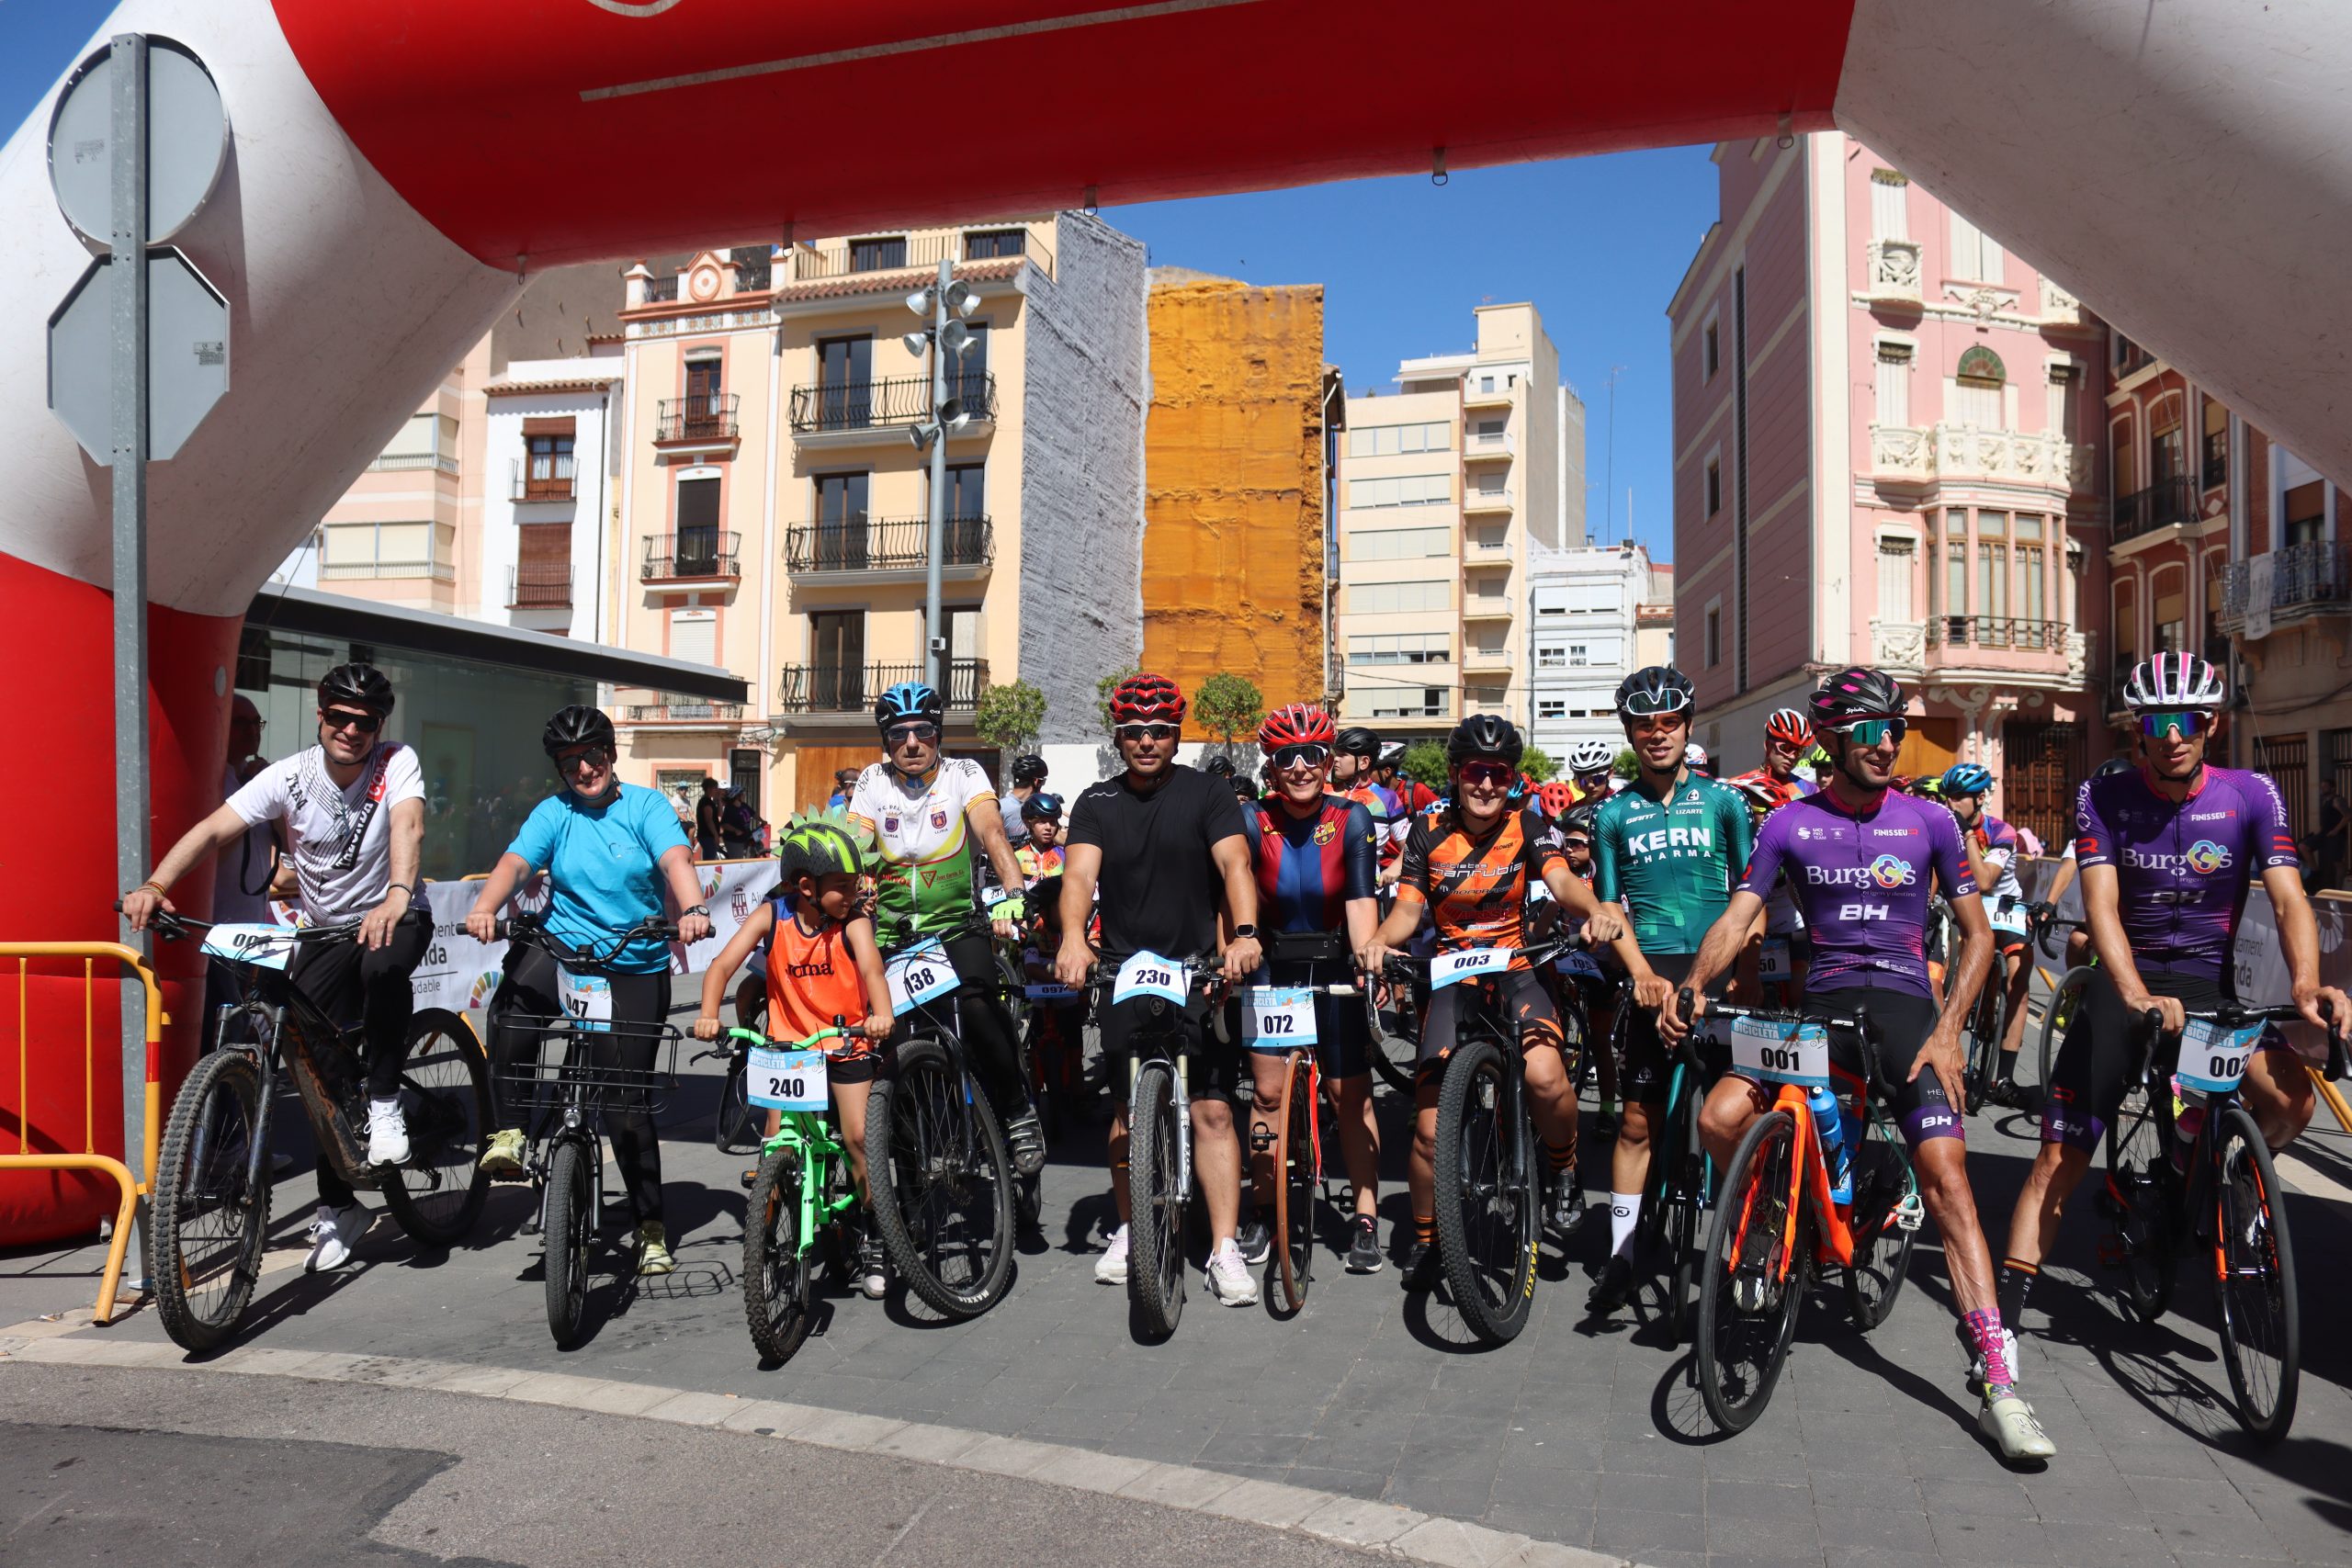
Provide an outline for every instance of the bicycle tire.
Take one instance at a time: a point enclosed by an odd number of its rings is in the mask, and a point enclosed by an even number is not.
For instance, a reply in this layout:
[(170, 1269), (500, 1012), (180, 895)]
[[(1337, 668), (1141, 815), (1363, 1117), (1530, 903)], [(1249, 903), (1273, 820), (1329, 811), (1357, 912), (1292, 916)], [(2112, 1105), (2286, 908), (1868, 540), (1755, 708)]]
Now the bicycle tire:
[[(1377, 1008), (1368, 1008), (1372, 1021), (1372, 1041), (1368, 1055), (1373, 1071), (1397, 1094), (1408, 1096), (1413, 1092), (1419, 1051), (1418, 1038), (1406, 1027), (1392, 1031), (1384, 1024)], [(1399, 996), (1407, 1009), (1391, 1014), (1401, 1021), (1409, 1016), (1409, 996)], [(1400, 993), (1404, 990), (1400, 982), (1396, 987)]]
[(892, 1266), (912, 1293), (936, 1311), (957, 1319), (976, 1316), (1000, 1299), (1010, 1278), (1014, 1247), (1013, 1177), (1002, 1134), (993, 1110), (943, 1041), (921, 1034), (897, 1046), (891, 1070), (876, 1081), (869, 1102), (865, 1149), (876, 1225)]
[(1989, 976), (1970, 1010), (1967, 1023), (1968, 1047), (1963, 1074), (1963, 1114), (1973, 1116), (1982, 1111), (1996, 1065), (1996, 1060), (2000, 1036), (2000, 994), (1995, 989), (1995, 982)]
[[(241, 1052), (222, 1048), (200, 1059), (176, 1096), (159, 1144), (150, 1226), (151, 1267), (160, 1319), (173, 1342), (194, 1353), (214, 1348), (235, 1331), (257, 1282), (271, 1201), (270, 1180), (249, 1181), (251, 1149), (264, 1136), (259, 1067)], [(218, 1228), (202, 1224), (214, 1215), (224, 1223)], [(223, 1024), (223, 1037), (237, 1019), (233, 1013)], [(219, 1228), (217, 1238), (201, 1233)]]
[[(1701, 1392), (1709, 1413), (1725, 1433), (1745, 1430), (1761, 1413), (1786, 1362), (1804, 1291), (1812, 1237), (1809, 1209), (1800, 1193), (1792, 1233), (1792, 1255), (1785, 1279), (1766, 1285), (1758, 1309), (1745, 1311), (1733, 1298), (1736, 1246), (1747, 1258), (1777, 1272), (1780, 1244), (1772, 1238), (1783, 1231), (1792, 1163), (1797, 1156), (1795, 1119), (1787, 1110), (1774, 1110), (1756, 1120), (1726, 1168), (1702, 1269), (1695, 1352)], [(1756, 1348), (1753, 1359), (1744, 1359), (1750, 1344)]]
[[(2301, 1347), (2298, 1282), (2287, 1213), (2267, 1145), (2256, 1121), (2242, 1105), (2231, 1104), (2208, 1126), (2216, 1197), (2217, 1302), (2222, 1349), (2239, 1423), (2255, 1440), (2267, 1446), (2284, 1438), (2291, 1426), (2298, 1398)], [(2276, 1362), (2276, 1376), (2258, 1377), (2264, 1360)]]
[(396, 1222), (419, 1246), (446, 1248), (462, 1241), (477, 1223), (487, 1196), (489, 1179), (480, 1167), (481, 1149), (493, 1115), (486, 1055), (470, 1028), (455, 1014), (440, 1008), (417, 1010), (412, 1020), (401, 1077), (412, 1151), (408, 1164), (380, 1171), (380, 1190)]
[[(1540, 1218), (1525, 1110), (1505, 1077), (1512, 1066), (1501, 1049), (1489, 1040), (1474, 1040), (1452, 1053), (1441, 1086), (1435, 1137), (1434, 1208), (1441, 1258), (1455, 1308), (1477, 1337), (1488, 1344), (1508, 1343), (1522, 1330), (1530, 1314), (1536, 1275)], [(1518, 1127), (1505, 1125), (1505, 1116), (1515, 1108)]]
[(588, 1144), (569, 1135), (559, 1140), (549, 1154), (543, 1232), (546, 1315), (551, 1335), (560, 1348), (571, 1349), (580, 1342), (594, 1247), (596, 1219)]
[(2169, 1088), (2164, 1089), (2160, 1105), (2143, 1083), (2132, 1086), (2106, 1134), (2107, 1174), (2099, 1206), (2109, 1221), (2116, 1267), (2124, 1276), (2124, 1296), (2133, 1316), (2143, 1323), (2154, 1323), (2167, 1309), (2177, 1270), (2176, 1248), (2171, 1208), (2165, 1195), (2169, 1171)]
[(1144, 1329), (1154, 1337), (1171, 1337), (1181, 1317), (1185, 1293), (1185, 1222), (1188, 1199), (1177, 1195), (1182, 1179), (1173, 1068), (1167, 1061), (1146, 1061), (1136, 1068), (1129, 1121), (1130, 1250), (1127, 1283), (1129, 1301)]
[(763, 1149), (765, 1141), (764, 1111), (748, 1100), (748, 1048), (731, 1052), (714, 1118), (713, 1139), (717, 1152), (735, 1157), (753, 1154)]
[(1699, 1207), (1687, 1196), (1675, 1203), (1667, 1235), (1673, 1253), (1668, 1282), (1669, 1293), (1662, 1321), (1668, 1350), (1678, 1348), (1690, 1335), (1695, 1286), (1703, 1258), (1697, 1244)]
[(1294, 1054), (1277, 1120), (1274, 1167), (1279, 1179), (1275, 1197), (1275, 1234), (1280, 1241), (1268, 1283), (1277, 1286), (1276, 1310), (1286, 1314), (1303, 1308), (1311, 1285), (1316, 1201), (1321, 1190), (1320, 1135), (1315, 1122), (1316, 1077), (1309, 1052)]
[(811, 1238), (800, 1235), (800, 1214), (803, 1203), (803, 1163), (796, 1151), (785, 1146), (763, 1157), (747, 1201), (742, 1269), (743, 1302), (749, 1335), (767, 1364), (779, 1364), (790, 1359), (806, 1338), (813, 1320), (808, 1258)]
[[(1861, 1124), (1859, 1143), (1852, 1155), (1855, 1187), (1853, 1262), (1844, 1271), (1849, 1319), (1860, 1332), (1869, 1333), (1885, 1321), (1903, 1288), (1918, 1230), (1904, 1228), (1894, 1218), (1904, 1194), (1917, 1191), (1917, 1179), (1905, 1145), (1882, 1111)], [(1892, 1202), (1882, 1201), (1897, 1183), (1904, 1189)]]
[(2037, 1087), (2046, 1101), (2055, 1059), (2065, 1031), (2078, 1010), (2084, 991), (2095, 971), (2088, 965), (2078, 965), (2064, 973), (2046, 1010), (2039, 1033), (2038, 1049), (2040, 1077)]

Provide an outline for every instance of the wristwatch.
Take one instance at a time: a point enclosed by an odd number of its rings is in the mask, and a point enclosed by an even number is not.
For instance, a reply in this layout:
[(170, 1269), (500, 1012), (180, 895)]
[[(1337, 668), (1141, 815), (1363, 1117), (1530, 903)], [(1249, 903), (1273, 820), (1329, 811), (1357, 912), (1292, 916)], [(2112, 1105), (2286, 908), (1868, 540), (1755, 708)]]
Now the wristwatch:
[(1235, 927), (1232, 934), (1236, 940), (1257, 940), (1260, 934), (1256, 924), (1242, 924)]
[(680, 918), (684, 919), (686, 916), (700, 915), (707, 917), (709, 912), (707, 904), (698, 904), (680, 911)]

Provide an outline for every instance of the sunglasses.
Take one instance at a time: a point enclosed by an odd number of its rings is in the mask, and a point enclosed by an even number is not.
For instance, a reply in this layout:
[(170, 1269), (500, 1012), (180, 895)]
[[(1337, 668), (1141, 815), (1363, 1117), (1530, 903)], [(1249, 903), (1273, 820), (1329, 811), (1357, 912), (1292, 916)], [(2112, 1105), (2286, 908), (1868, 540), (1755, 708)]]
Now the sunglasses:
[(1465, 762), (1457, 769), (1457, 775), (1464, 784), (1487, 787), (1505, 785), (1515, 777), (1514, 770), (1505, 764), (1491, 762)]
[(1845, 735), (1854, 743), (1866, 747), (1875, 746), (1890, 739), (1898, 744), (1907, 732), (1907, 719), (1901, 717), (1884, 717), (1856, 720), (1847, 724), (1830, 727), (1833, 732)]
[(599, 745), (592, 745), (577, 752), (556, 758), (559, 772), (571, 772), (584, 764), (593, 768), (602, 768), (612, 762), (615, 753), (612, 749)]
[(910, 743), (934, 744), (941, 735), (938, 727), (928, 722), (896, 726), (885, 731), (886, 741), (893, 749)]
[(2163, 739), (2168, 736), (2183, 739), (2197, 739), (2211, 728), (2212, 716), (2197, 710), (2147, 713), (2141, 716), (2141, 727), (2143, 737)]
[(363, 734), (372, 734), (379, 731), (383, 722), (382, 716), (364, 712), (356, 713), (346, 710), (322, 710), (321, 716), (323, 723), (329, 729), (353, 728)]
[(1133, 723), (1117, 726), (1115, 733), (1120, 739), (1138, 739), (1167, 740), (1173, 739), (1179, 732), (1176, 725), (1162, 723)]
[(1315, 743), (1300, 743), (1279, 747), (1271, 754), (1272, 766), (1278, 771), (1285, 771), (1298, 766), (1319, 767), (1329, 760), (1331, 751), (1326, 746)]

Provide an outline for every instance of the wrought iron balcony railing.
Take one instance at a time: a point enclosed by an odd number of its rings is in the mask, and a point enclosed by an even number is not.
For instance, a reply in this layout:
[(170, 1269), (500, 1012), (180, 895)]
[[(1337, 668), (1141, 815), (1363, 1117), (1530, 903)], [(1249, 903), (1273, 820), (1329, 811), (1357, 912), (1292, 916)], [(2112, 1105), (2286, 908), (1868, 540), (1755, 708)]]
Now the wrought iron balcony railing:
[(660, 400), (657, 408), (656, 443), (732, 441), (740, 435), (739, 393), (705, 393), (684, 399)]
[[(787, 569), (796, 573), (866, 571), (919, 569), (927, 566), (929, 525), (925, 517), (825, 523), (790, 528), (786, 532), (786, 558)], [(988, 516), (948, 518), (943, 526), (943, 566), (966, 569), (989, 564), (992, 551), (992, 527)]]
[(677, 533), (645, 536), (640, 577), (644, 581), (741, 577), (739, 553), (740, 535), (731, 531), (688, 529)]
[[(879, 428), (904, 428), (932, 418), (932, 389), (929, 376), (857, 381), (823, 382), (794, 388), (789, 413), (792, 429), (797, 434), (824, 434)], [(947, 397), (962, 400), (963, 410), (977, 421), (995, 418), (995, 383), (992, 374), (974, 369), (948, 378)]]
[(509, 608), (566, 608), (571, 604), (572, 569), (567, 564), (560, 566), (528, 565), (510, 569)]
[(2185, 474), (2163, 479), (2130, 494), (2117, 497), (2114, 502), (2112, 540), (2120, 542), (2149, 533), (2157, 528), (2197, 520), (2199, 515), (2196, 481)]
[[(892, 684), (927, 679), (923, 664), (856, 665), (816, 663), (783, 667), (779, 689), (779, 711), (786, 713), (826, 714), (862, 713)], [(956, 660), (949, 661), (943, 695), (949, 712), (971, 712), (989, 682), (989, 664), (983, 660)]]

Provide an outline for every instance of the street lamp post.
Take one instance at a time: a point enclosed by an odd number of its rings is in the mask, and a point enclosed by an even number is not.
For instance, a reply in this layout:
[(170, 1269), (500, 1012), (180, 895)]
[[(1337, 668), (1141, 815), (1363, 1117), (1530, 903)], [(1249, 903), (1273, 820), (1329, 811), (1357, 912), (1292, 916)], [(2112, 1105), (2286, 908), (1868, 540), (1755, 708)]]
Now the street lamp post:
[(942, 629), (942, 580), (945, 517), (946, 436), (971, 422), (961, 396), (946, 396), (950, 356), (958, 358), (969, 348), (974, 337), (962, 320), (978, 309), (978, 298), (967, 284), (953, 279), (951, 257), (942, 254), (936, 282), (907, 296), (908, 309), (931, 323), (902, 339), (917, 354), (928, 350), (931, 382), (930, 417), (915, 425), (910, 434), (919, 451), (928, 451), (930, 464), (925, 612), (926, 671), (928, 682), (945, 698), (948, 683), (947, 640)]

